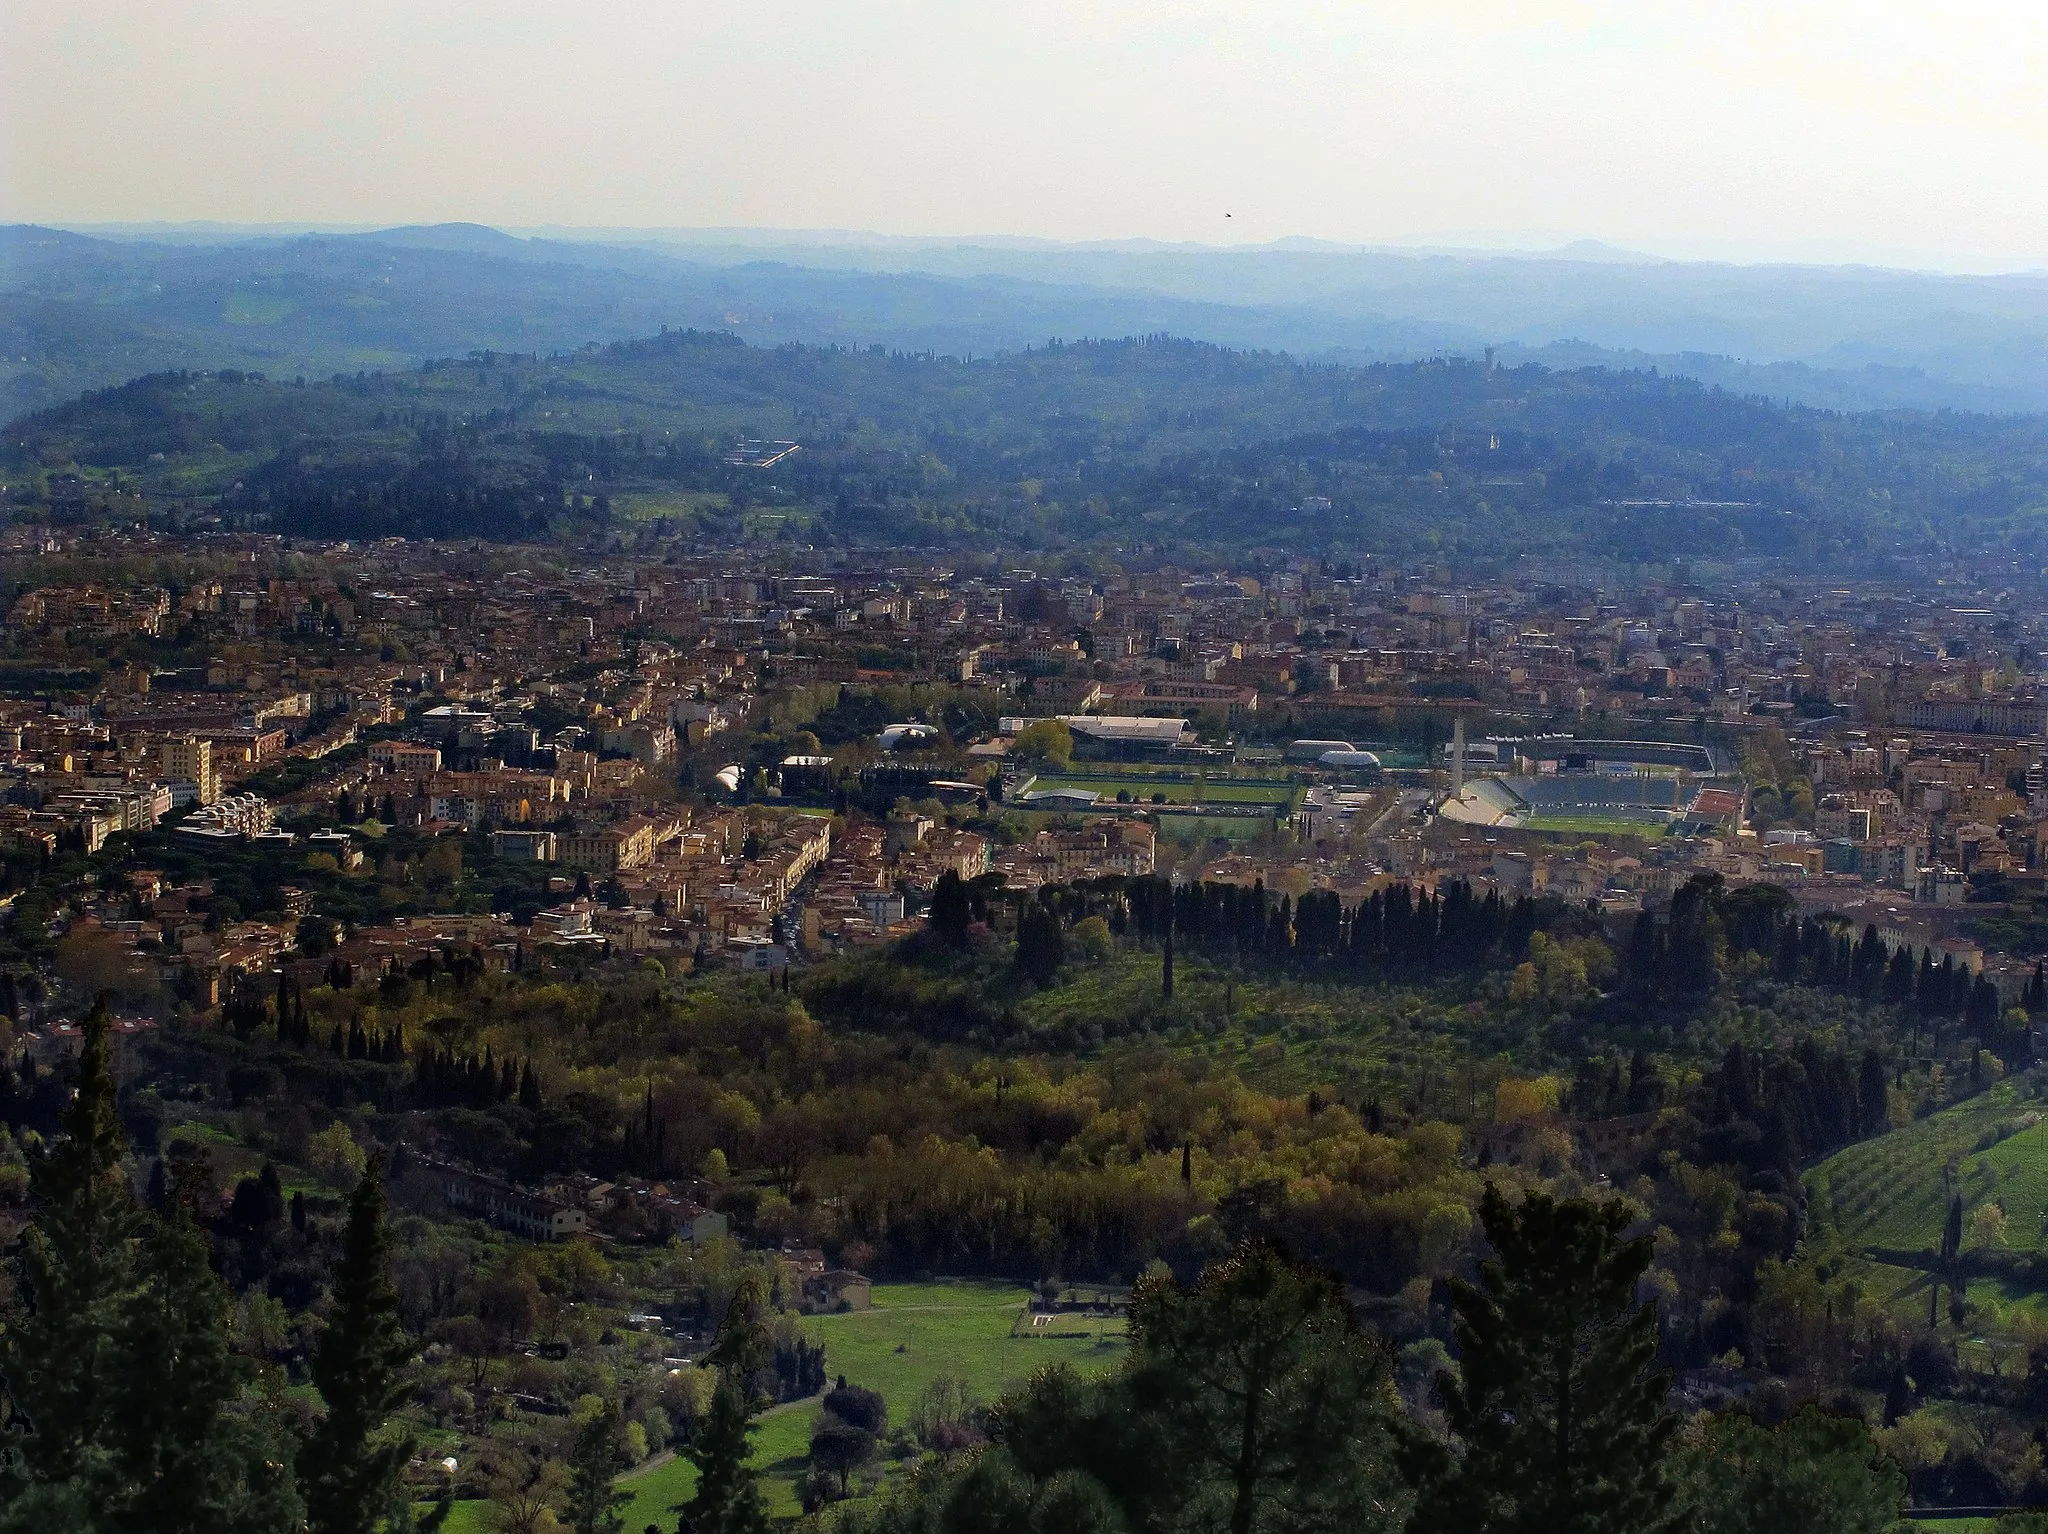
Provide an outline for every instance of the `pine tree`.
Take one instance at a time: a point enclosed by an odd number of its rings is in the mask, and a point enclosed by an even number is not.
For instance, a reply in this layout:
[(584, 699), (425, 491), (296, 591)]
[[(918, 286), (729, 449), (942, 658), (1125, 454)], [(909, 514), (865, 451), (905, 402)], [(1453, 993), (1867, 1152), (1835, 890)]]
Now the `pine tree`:
[(696, 1492), (679, 1519), (678, 1534), (766, 1534), (769, 1524), (754, 1470), (748, 1464), (758, 1404), (752, 1393), (751, 1378), (764, 1362), (765, 1348), (758, 1320), (759, 1293), (752, 1279), (742, 1285), (724, 1317), (707, 1359), (719, 1376), (705, 1420), (685, 1453), (700, 1473)]
[(119, 1365), (109, 1383), (113, 1426), (109, 1450), (116, 1483), (101, 1503), (104, 1527), (146, 1529), (162, 1534), (277, 1534), (300, 1527), (304, 1513), (276, 1424), (233, 1409), (253, 1375), (253, 1365), (230, 1349), (227, 1291), (212, 1270), (207, 1236), (195, 1222), (188, 1189), (175, 1189), (142, 1248), (141, 1284), (124, 1299), (110, 1340)]
[(411, 1503), (398, 1478), (415, 1449), (410, 1435), (379, 1442), (374, 1437), (410, 1392), (403, 1372), (415, 1353), (399, 1322), (397, 1293), (390, 1277), (389, 1236), (384, 1223), (383, 1156), (374, 1155), (351, 1197), (342, 1256), (335, 1273), (331, 1316), (311, 1362), (311, 1376), (326, 1406), (326, 1415), (299, 1452), (298, 1463), (311, 1534), (375, 1534), (383, 1520), (409, 1518)]
[(1654, 1369), (1657, 1341), (1654, 1305), (1635, 1305), (1633, 1288), (1653, 1256), (1650, 1238), (1621, 1239), (1631, 1217), (1622, 1204), (1530, 1193), (1515, 1207), (1489, 1184), (1480, 1211), (1495, 1258), (1482, 1264), (1480, 1284), (1451, 1280), (1462, 1380), (1439, 1375), (1436, 1390), (1451, 1427), (1468, 1447), (1455, 1463), (1433, 1444), (1418, 1447), (1412, 1464), (1424, 1487), (1411, 1528), (1478, 1534), (1655, 1534), (1681, 1526), (1664, 1460), (1677, 1421), (1663, 1408), (1668, 1380)]
[(1132, 1410), (1149, 1424), (1179, 1505), (1163, 1520), (1166, 1526), (1254, 1534), (1254, 1530), (1368, 1530), (1399, 1527), (1391, 1509), (1398, 1500), (1394, 1452), (1402, 1434), (1389, 1386), (1390, 1358), (1384, 1345), (1361, 1331), (1338, 1278), (1292, 1262), (1266, 1243), (1253, 1242), (1208, 1269), (1193, 1289), (1166, 1278), (1143, 1280), (1132, 1295), (1130, 1319), (1133, 1364), (1125, 1379)]
[(567, 1503), (570, 1529), (576, 1534), (620, 1534), (624, 1527), (621, 1506), (631, 1500), (631, 1493), (616, 1489), (613, 1477), (623, 1466), (620, 1442), (622, 1424), (617, 1406), (608, 1400), (579, 1433), (569, 1458), (571, 1480)]
[(31, 1174), (37, 1213), (24, 1234), (15, 1265), (17, 1303), (0, 1338), (0, 1366), (15, 1413), (13, 1442), (0, 1484), (0, 1505), (37, 1483), (52, 1486), (73, 1482), (83, 1473), (99, 1473), (110, 1426), (108, 1384), (114, 1363), (111, 1339), (117, 1305), (133, 1280), (131, 1242), (138, 1216), (120, 1163), (125, 1149), (117, 1114), (107, 1039), (108, 1009), (102, 994), (85, 1021), (74, 1096), (62, 1117), (63, 1138), (37, 1159)]

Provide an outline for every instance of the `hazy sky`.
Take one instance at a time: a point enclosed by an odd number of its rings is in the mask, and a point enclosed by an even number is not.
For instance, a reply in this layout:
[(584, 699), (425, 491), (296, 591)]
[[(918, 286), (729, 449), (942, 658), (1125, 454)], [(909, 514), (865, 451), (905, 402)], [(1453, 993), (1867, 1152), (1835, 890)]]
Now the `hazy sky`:
[(1337, 240), (1534, 243), (1588, 236), (1675, 255), (1906, 261), (1973, 269), (2048, 263), (2048, 9), (1977, 1), (1401, 0), (1120, 3), (606, 0), (0, 0), (0, 218), (73, 223), (126, 220), (387, 223), (465, 219), (502, 225), (741, 226), (1239, 242), (1302, 234)]

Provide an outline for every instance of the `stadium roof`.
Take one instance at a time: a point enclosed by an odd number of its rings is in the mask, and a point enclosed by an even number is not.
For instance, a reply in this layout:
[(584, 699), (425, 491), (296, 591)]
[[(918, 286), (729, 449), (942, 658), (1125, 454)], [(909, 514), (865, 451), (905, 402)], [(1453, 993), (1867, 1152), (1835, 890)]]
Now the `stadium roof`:
[(1100, 740), (1163, 745), (1176, 745), (1186, 732), (1186, 720), (1182, 718), (1159, 718), (1144, 716), (1067, 715), (1058, 717), (1072, 732)]

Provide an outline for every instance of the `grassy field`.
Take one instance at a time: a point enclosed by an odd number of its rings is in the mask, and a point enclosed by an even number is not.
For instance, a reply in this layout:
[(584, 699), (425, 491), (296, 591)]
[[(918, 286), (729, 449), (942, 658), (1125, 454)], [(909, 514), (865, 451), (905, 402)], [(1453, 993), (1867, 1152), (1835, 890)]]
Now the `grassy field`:
[[(828, 1373), (882, 1393), (894, 1424), (904, 1421), (927, 1384), (946, 1375), (965, 1380), (979, 1398), (990, 1401), (1046, 1364), (1064, 1361), (1089, 1370), (1109, 1368), (1124, 1351), (1120, 1324), (1061, 1319), (1057, 1335), (1044, 1336), (1018, 1324), (1029, 1291), (1011, 1284), (961, 1279), (927, 1284), (876, 1285), (872, 1310), (806, 1318), (805, 1329), (825, 1344)], [(818, 1408), (813, 1400), (776, 1407), (762, 1419), (755, 1440), (754, 1464), (763, 1472), (770, 1512), (784, 1517), (800, 1511), (793, 1486), (806, 1467), (809, 1436)], [(660, 1462), (621, 1480), (634, 1499), (623, 1508), (626, 1534), (640, 1534), (651, 1523), (666, 1531), (675, 1528), (675, 1507), (688, 1500), (695, 1486), (695, 1468), (679, 1458)], [(485, 1534), (484, 1502), (457, 1503), (447, 1534)]]
[(965, 1379), (983, 1399), (991, 1399), (1048, 1363), (1067, 1361), (1082, 1367), (1105, 1367), (1122, 1354), (1120, 1327), (1095, 1337), (1062, 1334), (1043, 1338), (1015, 1326), (1029, 1293), (1019, 1286), (977, 1281), (876, 1286), (873, 1310), (808, 1318), (805, 1329), (825, 1344), (828, 1373), (881, 1392), (895, 1421), (901, 1421), (926, 1385), (945, 1375)]
[(1519, 824), (1522, 829), (1592, 835), (1634, 836), (1648, 840), (1661, 838), (1666, 832), (1666, 826), (1660, 822), (1591, 812), (1577, 813), (1566, 812), (1530, 815)]
[(1155, 795), (1164, 795), (1166, 803), (1191, 804), (1202, 802), (1279, 806), (1291, 803), (1298, 791), (1296, 785), (1237, 781), (1216, 777), (1205, 782), (1167, 781), (1138, 774), (1069, 773), (1040, 775), (1033, 784), (1033, 791), (1064, 790), (1093, 791), (1112, 801), (1120, 790), (1130, 793), (1133, 802), (1150, 803)]
[(667, 518), (685, 522), (693, 521), (699, 512), (725, 510), (729, 498), (717, 492), (675, 490), (656, 492), (626, 492), (614, 497), (614, 515), (627, 520), (646, 521)]

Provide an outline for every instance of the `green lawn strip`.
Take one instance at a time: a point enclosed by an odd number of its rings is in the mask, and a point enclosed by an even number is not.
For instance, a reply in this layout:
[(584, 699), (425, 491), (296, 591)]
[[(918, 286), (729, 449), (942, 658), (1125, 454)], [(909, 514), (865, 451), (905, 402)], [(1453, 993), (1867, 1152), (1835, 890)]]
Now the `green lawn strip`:
[(485, 1499), (463, 1499), (453, 1503), (448, 1519), (442, 1526), (443, 1534), (488, 1534), (488, 1525), (485, 1518), (485, 1512), (489, 1505)]

